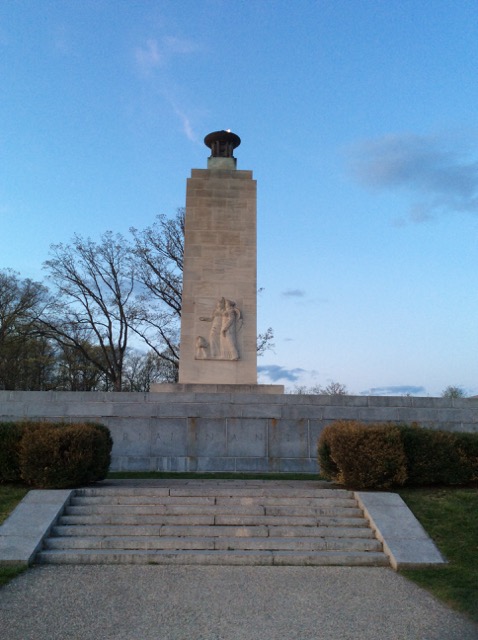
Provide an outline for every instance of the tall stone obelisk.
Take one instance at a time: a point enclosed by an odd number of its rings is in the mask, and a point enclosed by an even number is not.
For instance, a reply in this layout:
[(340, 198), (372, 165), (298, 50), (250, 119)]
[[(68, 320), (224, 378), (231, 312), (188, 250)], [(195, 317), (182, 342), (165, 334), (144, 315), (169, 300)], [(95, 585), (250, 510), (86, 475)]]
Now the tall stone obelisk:
[(193, 169), (187, 182), (182, 306), (179, 375), (179, 384), (214, 384), (257, 385), (256, 318), (257, 314), (256, 237), (256, 184), (251, 171), (237, 170), (233, 151), (241, 142), (239, 137), (229, 131), (218, 131), (207, 135), (204, 141), (211, 151), (206, 169)]

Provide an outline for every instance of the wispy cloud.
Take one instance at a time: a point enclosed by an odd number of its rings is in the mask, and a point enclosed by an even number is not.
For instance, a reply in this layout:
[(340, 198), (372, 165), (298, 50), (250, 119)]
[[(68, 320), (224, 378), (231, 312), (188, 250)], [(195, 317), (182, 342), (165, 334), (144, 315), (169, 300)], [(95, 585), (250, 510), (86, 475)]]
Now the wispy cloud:
[(173, 59), (178, 56), (187, 56), (202, 50), (198, 42), (172, 36), (164, 36), (160, 38), (150, 38), (135, 49), (134, 54), (137, 68), (141, 77), (148, 80), (169, 103), (181, 123), (183, 132), (188, 139), (194, 142), (198, 142), (198, 137), (194, 131), (190, 116), (186, 114), (187, 108), (177, 106), (178, 102), (185, 101), (178, 98), (178, 92), (177, 78), (172, 82), (170, 69), (173, 65)]
[[(413, 222), (425, 222), (440, 212), (461, 211), (478, 213), (478, 158), (469, 141), (465, 141), (463, 136), (431, 136), (411, 134), (392, 134), (361, 142), (349, 151), (352, 171), (360, 183), (379, 189), (406, 189), (418, 200), (414, 202), (409, 212), (408, 219)], [(475, 133), (469, 137), (476, 137)]]
[(281, 380), (285, 380), (291, 382), (296, 382), (301, 374), (303, 374), (305, 370), (301, 369), (302, 368), (287, 369), (279, 365), (263, 365), (257, 367), (258, 373), (267, 376), (271, 380), (275, 382)]
[(194, 41), (180, 38), (173, 36), (165, 36), (162, 40), (163, 48), (164, 52), (168, 54), (187, 54), (194, 53), (200, 49), (198, 43)]
[(136, 48), (134, 53), (136, 62), (139, 70), (143, 75), (149, 76), (156, 69), (166, 66), (175, 55), (188, 55), (197, 52), (201, 48), (195, 41), (183, 39), (173, 36), (165, 36), (160, 39), (154, 38), (149, 38), (141, 45)]
[(159, 49), (158, 42), (154, 39), (148, 39), (141, 47), (137, 47), (135, 51), (135, 58), (139, 71), (144, 75), (148, 75), (155, 69), (161, 66), (166, 62), (164, 56)]
[(304, 290), (298, 289), (289, 289), (282, 292), (282, 296), (289, 297), (304, 297), (306, 294)]
[(373, 388), (366, 390), (360, 392), (360, 395), (371, 396), (399, 396), (410, 395), (414, 396), (419, 395), (425, 395), (426, 392), (425, 387), (421, 386), (406, 385), (397, 386), (379, 387)]
[(198, 138), (196, 134), (193, 129), (191, 122), (188, 116), (181, 110), (171, 101), (171, 103), (176, 114), (182, 122), (182, 128), (184, 133), (188, 139), (194, 142), (197, 142)]

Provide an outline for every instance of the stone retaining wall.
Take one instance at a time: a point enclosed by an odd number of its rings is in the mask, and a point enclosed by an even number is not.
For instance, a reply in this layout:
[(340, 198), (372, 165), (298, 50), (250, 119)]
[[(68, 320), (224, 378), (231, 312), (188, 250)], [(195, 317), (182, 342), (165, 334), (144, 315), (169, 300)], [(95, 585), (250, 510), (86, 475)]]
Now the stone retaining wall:
[(214, 471), (247, 472), (297, 472), (314, 473), (318, 471), (316, 456), (317, 440), (324, 426), (337, 419), (355, 419), (363, 421), (417, 422), (423, 426), (458, 431), (478, 432), (478, 399), (456, 399), (413, 397), (275, 395), (220, 393), (117, 393), (95, 392), (21, 392), (0, 391), (0, 421), (28, 419), (79, 421), (98, 421), (109, 427), (113, 438), (112, 471)]

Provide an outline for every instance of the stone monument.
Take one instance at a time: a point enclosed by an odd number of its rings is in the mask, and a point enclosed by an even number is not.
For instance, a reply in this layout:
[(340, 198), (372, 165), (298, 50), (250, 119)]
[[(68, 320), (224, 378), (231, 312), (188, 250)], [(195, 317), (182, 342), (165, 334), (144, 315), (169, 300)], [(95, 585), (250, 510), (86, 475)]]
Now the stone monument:
[(211, 151), (206, 169), (193, 169), (187, 182), (179, 375), (179, 385), (153, 385), (151, 390), (156, 392), (186, 389), (193, 385), (196, 390), (217, 390), (219, 386), (224, 390), (249, 391), (268, 393), (283, 393), (283, 385), (257, 385), (257, 330), (256, 183), (250, 170), (237, 170), (234, 150), (242, 142), (236, 134), (223, 130), (208, 134), (203, 141)]
[(186, 202), (185, 238), (179, 377), (179, 383), (224, 384), (257, 384), (256, 319), (256, 184), (251, 171), (237, 170), (233, 151), (241, 142), (239, 137), (228, 130), (208, 134), (203, 142), (212, 150), (206, 169), (193, 169), (187, 183)]

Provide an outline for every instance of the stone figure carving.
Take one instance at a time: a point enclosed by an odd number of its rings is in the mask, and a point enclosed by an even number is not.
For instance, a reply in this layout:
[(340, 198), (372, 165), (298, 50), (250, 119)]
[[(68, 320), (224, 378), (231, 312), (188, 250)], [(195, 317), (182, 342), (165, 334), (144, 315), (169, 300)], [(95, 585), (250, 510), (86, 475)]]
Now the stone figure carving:
[(215, 308), (211, 317), (200, 316), (199, 320), (204, 321), (211, 322), (209, 337), (209, 342), (202, 336), (197, 336), (196, 341), (196, 359), (235, 360), (240, 359), (237, 341), (237, 332), (242, 328), (242, 315), (240, 310), (234, 301), (226, 299), (223, 297), (217, 301)]
[(237, 345), (237, 332), (242, 324), (241, 314), (234, 301), (229, 300), (225, 300), (225, 308), (222, 316), (221, 335), (220, 346), (221, 344), (221, 354), (223, 359), (232, 360), (239, 360), (239, 355)]
[[(222, 318), (225, 308), (225, 300), (223, 297), (217, 301), (212, 317), (200, 317), (200, 321), (207, 321), (211, 322), (211, 326), (209, 336), (209, 352), (207, 357), (213, 359), (219, 358), (221, 353), (220, 346), (220, 341), (222, 322)], [(203, 338), (202, 338), (207, 343), (208, 342)]]
[(198, 359), (207, 359), (208, 357), (207, 351), (208, 347), (208, 342), (202, 336), (198, 336), (196, 339), (196, 353), (195, 358)]

